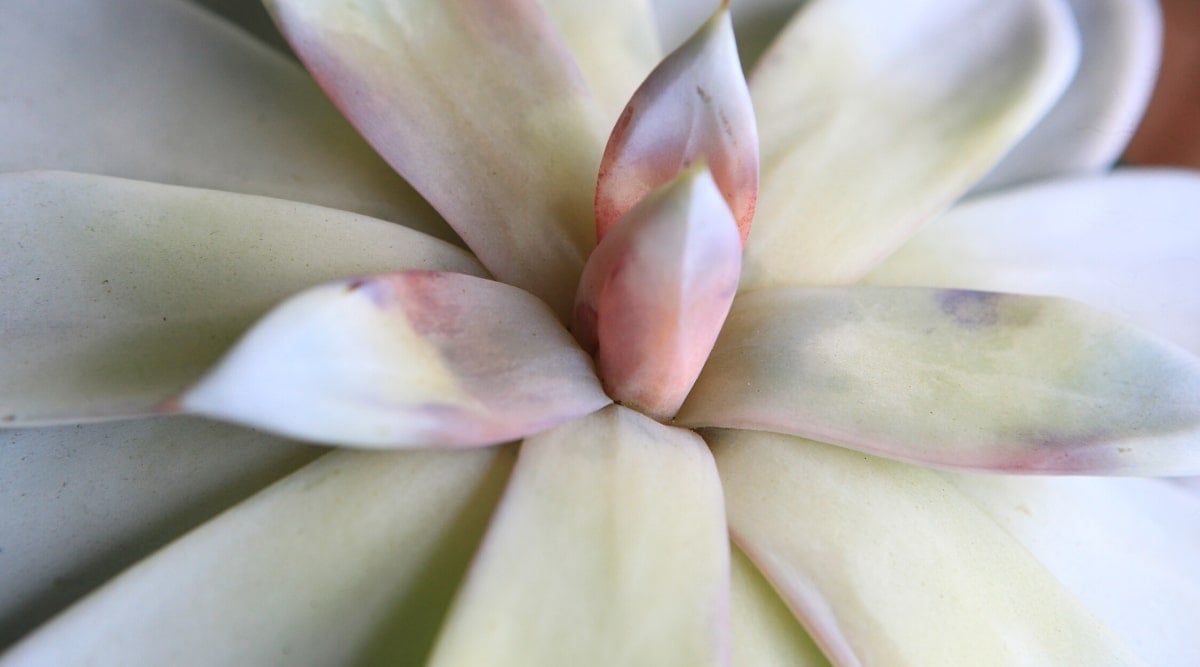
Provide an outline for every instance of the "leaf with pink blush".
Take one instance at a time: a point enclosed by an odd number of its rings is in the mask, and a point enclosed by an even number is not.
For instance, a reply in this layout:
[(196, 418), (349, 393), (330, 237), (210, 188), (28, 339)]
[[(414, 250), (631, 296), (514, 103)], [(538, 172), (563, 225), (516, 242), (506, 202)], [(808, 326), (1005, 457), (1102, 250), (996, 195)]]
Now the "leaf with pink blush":
[(315, 285), (352, 276), (401, 270), (436, 270), (484, 274), (477, 262), (461, 249), (399, 225), (351, 213), (284, 200), (84, 174), (53, 172), (0, 174), (0, 368), (0, 427), (105, 419), (153, 414), (159, 404), (197, 381), (253, 323), (283, 299)]
[(1180, 475), (1200, 473), (1200, 358), (1086, 305), (1062, 299), (959, 290), (854, 287), (850, 288), (770, 288), (739, 296), (709, 361), (677, 420), (690, 427), (733, 427), (793, 434), (895, 459), (939, 467), (1009, 472), (1132, 475)]
[(615, 399), (663, 419), (673, 416), (693, 385), (710, 352), (736, 294), (741, 265), (741, 246), (735, 221), (704, 164), (697, 164), (677, 176), (670, 184), (641, 202), (603, 239), (586, 265), (575, 307), (574, 332), (585, 348), (594, 354), (606, 388)]
[(481, 546), (447, 616), (429, 664), (433, 667), (476, 665), (526, 667), (584, 665), (640, 665), (660, 667), (700, 667), (729, 665), (729, 546), (720, 481), (710, 451), (695, 433), (661, 424), (621, 406), (610, 407), (526, 440), (521, 446), (515, 470)]
[(537, 0), (408, 0), (270, 0), (267, 4), (282, 32), (315, 78), (370, 144), (443, 215), (495, 277), (540, 296), (566, 321), (583, 262), (594, 245), (593, 193), (605, 132), (601, 114), (565, 42)]
[(646, 196), (671, 181), (679, 172), (698, 160), (706, 161), (724, 199), (733, 212), (744, 244), (754, 215), (758, 186), (758, 137), (750, 98), (737, 54), (728, 6), (726, 2), (697, 33), (662, 62), (639, 88), (617, 122), (604, 153), (595, 195), (597, 239), (603, 239), (616, 222)]
[(591, 362), (542, 301), (514, 287), (462, 274), (412, 271), (328, 284), (291, 298), (260, 321), (209, 374), (179, 399), (181, 410), (245, 424), (305, 440), (360, 447), (474, 446), (498, 443), (528, 435), (591, 412), (609, 403), (593, 372)]

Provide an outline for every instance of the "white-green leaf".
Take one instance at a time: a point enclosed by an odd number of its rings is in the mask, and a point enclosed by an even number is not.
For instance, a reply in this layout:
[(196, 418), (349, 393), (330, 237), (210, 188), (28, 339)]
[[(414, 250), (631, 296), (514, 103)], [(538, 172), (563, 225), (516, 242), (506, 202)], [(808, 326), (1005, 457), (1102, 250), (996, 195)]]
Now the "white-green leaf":
[(1200, 643), (1196, 642), (1197, 618), (1200, 602), (1200, 500), (1161, 480), (1039, 477), (945, 473), (947, 478), (965, 495), (974, 500), (1027, 548), (1077, 597), (1143, 658), (1153, 665), (1185, 667), (1200, 664)]
[(537, 0), (413, 0), (401, 3), (382, 0), (269, 0), (268, 5), (283, 33), (320, 84), (380, 154), (433, 204), (497, 278), (544, 298), (566, 322), (584, 259), (595, 244), (592, 205), (597, 170), (607, 129), (564, 40)]
[(718, 431), (710, 435), (726, 495), (730, 526), (735, 539), (804, 621), (814, 638), (836, 665), (928, 666), (934, 665), (1046, 665), (1051, 667), (1139, 664), (1118, 639), (1065, 590), (1018, 542), (935, 472), (789, 436), (739, 431)]
[(171, 540), (317, 456), (319, 450), (290, 443), (250, 430), (193, 418), (176, 417), (0, 431), (0, 588), (0, 646), (8, 646), (66, 606)]
[(581, 2), (574, 0), (539, 0), (567, 44), (603, 114), (603, 127), (611, 127), (639, 85), (663, 57), (649, 0), (611, 0), (603, 3)]
[(483, 273), (475, 261), (459, 249), (410, 229), (364, 216), (280, 200), (79, 174), (40, 172), (0, 176), (0, 205), (4, 210), (0, 233), (0, 290), (5, 314), (0, 320), (0, 426), (145, 414), (195, 380), (261, 315), (292, 293), (332, 279), (402, 269), (439, 269)]
[(457, 273), (413, 271), (340, 281), (308, 290), (284, 302), (256, 324), (209, 374), (182, 395), (177, 406), (183, 411), (236, 421), (301, 439), (336, 445), (376, 447), (471, 446), (496, 444), (534, 433), (597, 410), (610, 403), (595, 375), (591, 361), (542, 301), (510, 285)]
[(1200, 227), (1195, 216), (1200, 209), (1200, 174), (1183, 171), (1121, 169), (1108, 176), (1055, 181), (983, 196), (955, 207), (929, 225), (864, 279), (868, 284), (928, 286), (1061, 296), (1076, 299), (1123, 317), (1200, 354), (1200, 290), (1185, 287), (1200, 284)]
[(769, 583), (740, 549), (733, 547), (731, 551), (731, 592), (732, 664), (740, 666), (768, 665), (782, 667), (829, 667), (829, 662)]
[(1200, 470), (1200, 358), (1085, 306), (1061, 299), (954, 290), (855, 287), (849, 288), (773, 288), (739, 296), (714, 351), (676, 421), (685, 425), (745, 428), (794, 434), (901, 460), (951, 468), (1038, 473), (1193, 474)]
[(975, 192), (995, 190), (1044, 178), (1101, 171), (1112, 165), (1135, 132), (1157, 78), (1162, 44), (1161, 11), (1157, 0), (1068, 0), (1080, 30), (1082, 48), (1079, 69), (1068, 88), (1050, 112), (974, 188)]
[(729, 553), (719, 481), (709, 451), (696, 434), (662, 425), (626, 408), (615, 406), (525, 441), (507, 491), (439, 639), (431, 664), (435, 667), (466, 665), (643, 665), (659, 667), (726, 664), (728, 655)]
[(330, 454), (220, 516), (124, 573), (11, 650), (0, 663), (9, 666), (96, 664), (127, 667), (190, 664), (217, 665), (332, 665), (359, 661), (393, 664), (420, 664), (458, 581), (465, 569), (511, 465), (511, 450), (482, 449), (473, 451), (380, 453), (340, 452)]
[(854, 283), (985, 173), (1047, 111), (1071, 79), (1078, 56), (1078, 42), (1069, 12), (1058, 0), (909, 0), (880, 3), (876, 0), (816, 0), (804, 6), (757, 65), (750, 82), (761, 146), (761, 175), (757, 214), (748, 246), (742, 292), (766, 286)]
[(0, 142), (0, 172), (36, 169), (61, 169), (269, 196), (333, 207), (394, 221), (449, 239), (455, 236), (435, 212), (355, 132), (297, 63), (203, 10), (181, 0), (6, 0), (0, 7)]

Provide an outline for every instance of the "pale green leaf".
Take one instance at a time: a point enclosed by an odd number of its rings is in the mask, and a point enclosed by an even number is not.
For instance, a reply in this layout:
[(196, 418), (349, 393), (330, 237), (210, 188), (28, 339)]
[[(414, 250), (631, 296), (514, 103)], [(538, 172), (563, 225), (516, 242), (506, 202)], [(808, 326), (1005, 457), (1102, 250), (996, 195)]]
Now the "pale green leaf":
[(431, 202), (496, 277), (545, 299), (566, 322), (584, 260), (594, 245), (593, 191), (605, 133), (601, 115), (565, 42), (537, 0), (415, 0), (401, 3), (381, 0), (270, 0), (267, 4), (294, 49), (333, 100), (381, 155)]
[(461, 250), (413, 230), (375, 219), (300, 203), (97, 176), (52, 172), (0, 175), (0, 197), (5, 215), (0, 230), (0, 287), (5, 313), (0, 322), (0, 425), (128, 416), (156, 411), (158, 404), (196, 380), (253, 321), (291, 293), (332, 279), (399, 269), (443, 269), (482, 274), (476, 262)]
[(1069, 12), (1058, 0), (908, 0), (884, 3), (873, 0), (817, 0), (805, 5), (759, 62), (750, 80), (761, 145), (761, 177), (757, 213), (747, 252), (742, 291), (777, 285), (842, 284), (856, 281), (983, 175), (1048, 110), (1069, 82), (1078, 59), (1078, 42)]
[(1079, 600), (1085, 604), (1133, 649), (1152, 665), (1185, 667), (1200, 664), (1200, 643), (1195, 642), (1200, 598), (1200, 500), (1162, 480), (1042, 477), (945, 473), (947, 478), (965, 495), (974, 500), (1034, 554)]
[(180, 0), (6, 0), (0, 7), (0, 151), (0, 170), (61, 169), (276, 197), (337, 208), (394, 221), (452, 240), (454, 235), (436, 213), (355, 132), (297, 63), (203, 10)]
[(637, 88), (661, 59), (663, 53), (659, 45), (655, 22), (649, 0), (612, 0), (600, 3), (571, 0), (539, 0), (567, 44), (603, 114), (603, 126), (611, 127)]
[(677, 419), (683, 425), (745, 428), (795, 434), (901, 460), (951, 468), (1037, 473), (1184, 474), (1200, 472), (1200, 358), (1083, 305), (1060, 299), (955, 290), (856, 287), (764, 289), (738, 297), (706, 368)]
[(1118, 639), (1080, 604), (1022, 546), (936, 472), (790, 436), (739, 431), (719, 431), (709, 436), (724, 485), (731, 530), (736, 540), (803, 620), (818, 643), (837, 665), (938, 666), (1045, 665), (1054, 667), (1139, 664)]
[(708, 449), (696, 434), (662, 425), (628, 409), (615, 406), (525, 441), (507, 491), (440, 636), (431, 664), (435, 667), (466, 665), (642, 665), (658, 667), (726, 664), (728, 651), (729, 554), (719, 480)]
[(222, 665), (325, 665), (363, 662), (419, 664), (480, 537), (512, 463), (511, 450), (493, 448), (458, 452), (330, 453), (141, 562), (19, 644), (0, 661), (4, 665)]
[(283, 441), (255, 431), (193, 418), (159, 418), (94, 424), (0, 431), (0, 591), (0, 646), (8, 646), (66, 606), (163, 545), (315, 457), (320, 450)]
[(1080, 30), (1082, 48), (1079, 69), (1070, 85), (1054, 107), (974, 188), (974, 192), (995, 190), (1045, 178), (1101, 171), (1111, 167), (1134, 134), (1148, 102), (1157, 77), (1162, 46), (1161, 11), (1157, 0), (1068, 0)]
[(1183, 171), (1121, 169), (1108, 176), (1054, 181), (980, 197), (955, 207), (929, 225), (864, 279), (868, 284), (928, 286), (1061, 296), (1076, 299), (1126, 318), (1200, 354), (1200, 290), (1183, 287), (1200, 284), (1200, 226), (1195, 219), (1200, 207), (1200, 175)]
[(732, 664), (739, 666), (812, 667), (829, 667), (828, 661), (774, 590), (740, 549), (733, 547), (731, 551), (731, 570)]

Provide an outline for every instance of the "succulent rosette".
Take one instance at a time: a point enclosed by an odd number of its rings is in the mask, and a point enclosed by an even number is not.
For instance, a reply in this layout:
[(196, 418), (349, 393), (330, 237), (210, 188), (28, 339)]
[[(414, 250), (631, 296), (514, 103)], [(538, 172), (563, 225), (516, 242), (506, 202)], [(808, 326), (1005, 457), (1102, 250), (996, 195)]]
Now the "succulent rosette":
[(0, 6), (0, 424), (0, 578), (6, 665), (114, 664), (751, 665), (1197, 664), (1196, 619), (1200, 609), (1200, 502), (1186, 483), (1142, 478), (1200, 475), (1200, 175), (1186, 171), (1111, 168), (1140, 117), (1156, 73), (1160, 24), (1151, 0), (813, 0), (803, 4), (524, 0), (268, 0), (267, 9), (297, 58), (203, 9), (180, 1), (10, 0)]

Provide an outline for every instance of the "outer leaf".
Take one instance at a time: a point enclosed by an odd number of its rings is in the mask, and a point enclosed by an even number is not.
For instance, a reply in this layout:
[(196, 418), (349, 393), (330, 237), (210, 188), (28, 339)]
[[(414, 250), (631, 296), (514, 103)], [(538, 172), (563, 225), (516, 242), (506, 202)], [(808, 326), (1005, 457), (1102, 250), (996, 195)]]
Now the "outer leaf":
[(1160, 480), (1109, 479), (947, 474), (949, 480), (1015, 536), (1074, 594), (1151, 664), (1187, 666), (1200, 663), (1200, 645), (1196, 643), (1197, 611), (1200, 607), (1200, 501)]
[(760, 429), (803, 436), (901, 460), (951, 468), (1048, 473), (1189, 474), (1200, 470), (1200, 359), (1080, 304), (1057, 299), (950, 290), (867, 288), (775, 288), (739, 296), (711, 358), (677, 420), (684, 425)]
[(53, 0), (6, 0), (0, 8), (0, 80), (5, 84), (0, 100), (0, 171), (63, 169), (276, 197), (333, 207), (400, 222), (447, 239), (454, 236), (439, 216), (362, 141), (299, 65), (203, 10), (177, 0)]
[(0, 558), (0, 646), (7, 647), (67, 605), (181, 534), (315, 457), (319, 450), (282, 441), (245, 429), (192, 418), (161, 418), (48, 428), (8, 430), (0, 433)]
[(0, 230), (0, 287), (5, 313), (0, 320), (0, 422), (13, 424), (123, 416), (152, 412), (158, 403), (195, 381), (254, 320), (283, 298), (306, 287), (336, 278), (397, 269), (444, 269), (478, 273), (483, 271), (464, 252), (417, 232), (374, 219), (313, 206), (265, 198), (67, 173), (31, 173), (0, 176), (0, 197), (5, 215)]
[(180, 398), (179, 409), (243, 423), (302, 439), (335, 444), (370, 447), (457, 446), (495, 444), (534, 433), (601, 408), (610, 402), (593, 373), (591, 362), (542, 302), (515, 287), (461, 274), (417, 271), (382, 275), (327, 284), (291, 298), (258, 322), (216, 368)]
[(269, 0), (268, 5), (286, 37), (320, 83), (372, 145), (440, 211), (497, 278), (543, 297), (566, 321), (584, 259), (594, 245), (592, 195), (603, 139), (599, 113), (565, 45), (536, 0), (419, 0), (401, 3), (379, 0)]
[(731, 600), (733, 665), (770, 665), (800, 667), (828, 667), (830, 663), (800, 625), (773, 589), (743, 552), (735, 547), (731, 549)]
[(735, 296), (741, 265), (741, 246), (735, 222), (708, 171), (699, 163), (634, 208), (600, 244), (586, 266), (576, 303), (574, 329), (577, 337), (596, 358), (602, 378), (612, 398), (657, 417), (671, 418), (678, 410), (707, 359)]
[(636, 89), (662, 57), (649, 0), (623, 0), (600, 3), (583, 3), (572, 0), (541, 0), (542, 5), (568, 45), (602, 111), (606, 128), (614, 123)]
[(1078, 665), (1082, 666), (1132, 664), (1139, 662), (1020, 545), (937, 473), (789, 436), (747, 432), (716, 432), (710, 436), (726, 493), (731, 530), (736, 541), (764, 571), (836, 665)]
[(739, 64), (727, 2), (692, 38), (669, 56), (648, 77), (625, 108), (610, 137), (600, 167), (595, 199), (597, 239), (603, 239), (610, 228), (648, 194), (666, 185), (693, 162), (705, 160), (737, 223), (743, 242), (749, 233), (758, 189), (758, 143), (750, 97)]
[(511, 460), (508, 452), (493, 449), (467, 452), (371, 453), (339, 452), (328, 455), (216, 519), (133, 568), (26, 640), (5, 656), (4, 665), (65, 664), (159, 665), (176, 664), (245, 665), (331, 665), (356, 661), (419, 664), (500, 491)]
[(938, 219), (865, 278), (868, 283), (883, 285), (921, 285), (1063, 296), (1080, 300), (1129, 319), (1200, 354), (1200, 291), (1180, 287), (1200, 284), (1200, 225), (1196, 225), (1196, 211), (1200, 209), (1200, 175), (1181, 171), (1119, 170), (1111, 176), (1057, 181), (976, 199), (956, 207)]
[(1158, 71), (1162, 41), (1161, 15), (1157, 0), (1068, 0), (1080, 28), (1082, 48), (1079, 70), (1070, 86), (1055, 106), (1041, 121), (975, 188), (976, 192), (1000, 189), (1015, 184), (1068, 174), (1094, 172), (1109, 168), (1115, 162), (1134, 132), (1149, 100)]
[(818, 0), (805, 6), (759, 63), (750, 81), (763, 153), (757, 219), (747, 252), (742, 291), (777, 285), (853, 283), (896, 248), (993, 165), (1039, 119), (1069, 83), (1079, 52), (1069, 13), (1057, 0), (909, 0), (881, 4), (875, 0)]
[(725, 663), (728, 649), (728, 548), (719, 481), (708, 450), (696, 435), (657, 423), (617, 405), (524, 442), (509, 488), (440, 636), (431, 665), (449, 665), (708, 665)]

